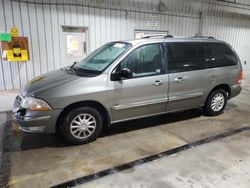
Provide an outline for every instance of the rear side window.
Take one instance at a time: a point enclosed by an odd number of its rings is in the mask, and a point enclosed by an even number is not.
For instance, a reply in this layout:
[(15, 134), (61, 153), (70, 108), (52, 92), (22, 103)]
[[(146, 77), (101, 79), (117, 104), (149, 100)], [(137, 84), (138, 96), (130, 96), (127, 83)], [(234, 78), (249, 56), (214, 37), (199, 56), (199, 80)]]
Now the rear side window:
[(194, 70), (198, 70), (206, 68), (205, 66), (204, 59), (204, 50), (202, 43), (192, 42), (176, 42), (174, 43), (167, 43), (168, 55), (167, 53), (168, 61), (168, 69), (169, 73), (180, 72), (190, 71)]
[(238, 61), (236, 56), (232, 50), (229, 46), (223, 43), (207, 43), (207, 53), (206, 57), (207, 67), (210, 68), (220, 67), (225, 66), (229, 66), (236, 65)]

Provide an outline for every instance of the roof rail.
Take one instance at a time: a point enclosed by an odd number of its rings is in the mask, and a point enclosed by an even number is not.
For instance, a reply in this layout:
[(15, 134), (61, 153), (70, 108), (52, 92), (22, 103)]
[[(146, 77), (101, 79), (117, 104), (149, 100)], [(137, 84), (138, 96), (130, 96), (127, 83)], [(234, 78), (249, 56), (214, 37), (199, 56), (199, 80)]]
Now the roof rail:
[(198, 34), (192, 37), (195, 38), (202, 38), (215, 39), (214, 37), (210, 36), (206, 36)]
[(164, 39), (167, 38), (174, 38), (173, 35), (166, 35), (165, 34)]
[(164, 39), (167, 38), (173, 38), (173, 36), (172, 35), (160, 34), (152, 34), (154, 35), (149, 35), (141, 37), (145, 39), (146, 38), (159, 37), (163, 37)]

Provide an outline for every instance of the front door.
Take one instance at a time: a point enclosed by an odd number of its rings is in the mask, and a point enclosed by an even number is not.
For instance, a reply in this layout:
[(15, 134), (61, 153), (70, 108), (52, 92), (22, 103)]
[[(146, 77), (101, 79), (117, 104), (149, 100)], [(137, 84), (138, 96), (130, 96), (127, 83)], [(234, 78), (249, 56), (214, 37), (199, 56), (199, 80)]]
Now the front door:
[(167, 58), (169, 77), (169, 101), (167, 105), (167, 111), (172, 111), (192, 108), (199, 107), (203, 102), (207, 92), (210, 84), (204, 59), (204, 52), (202, 43), (192, 42), (176, 42), (174, 43), (167, 43)]
[(108, 92), (113, 122), (145, 116), (164, 112), (166, 105), (167, 98), (168, 80), (168, 76), (164, 73), (163, 66), (163, 59), (162, 52), (164, 49), (162, 43), (150, 44), (139, 47), (129, 54), (116, 68), (113, 72), (123, 69), (128, 69), (131, 73), (131, 78), (123, 79), (119, 81), (114, 81), (110, 80), (108, 84)]

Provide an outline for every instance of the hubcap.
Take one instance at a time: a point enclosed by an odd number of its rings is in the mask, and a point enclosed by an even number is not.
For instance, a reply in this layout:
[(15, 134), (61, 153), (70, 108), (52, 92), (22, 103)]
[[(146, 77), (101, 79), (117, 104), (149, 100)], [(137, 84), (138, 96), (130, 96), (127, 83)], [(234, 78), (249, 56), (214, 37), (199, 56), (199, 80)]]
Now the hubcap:
[(212, 110), (216, 112), (221, 110), (223, 108), (225, 101), (224, 95), (221, 93), (219, 93), (215, 95), (212, 99), (211, 106)]
[(95, 118), (91, 115), (86, 113), (83, 113), (75, 117), (72, 121), (70, 125), (70, 129), (71, 133), (75, 138), (82, 139), (89, 137), (91, 135), (92, 135), (96, 128), (96, 122)]

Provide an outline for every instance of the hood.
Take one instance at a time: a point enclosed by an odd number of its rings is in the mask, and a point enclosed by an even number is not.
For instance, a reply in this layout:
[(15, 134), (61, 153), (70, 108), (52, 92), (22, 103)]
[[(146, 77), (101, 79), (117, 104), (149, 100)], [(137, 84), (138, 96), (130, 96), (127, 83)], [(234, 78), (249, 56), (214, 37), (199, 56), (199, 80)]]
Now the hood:
[(62, 70), (58, 70), (50, 72), (39, 76), (31, 80), (27, 83), (25, 87), (22, 88), (21, 92), (20, 92), (22, 96), (35, 96), (40, 93), (48, 90), (49, 89), (53, 88), (72, 81), (78, 78), (78, 77), (72, 74), (70, 74)]

